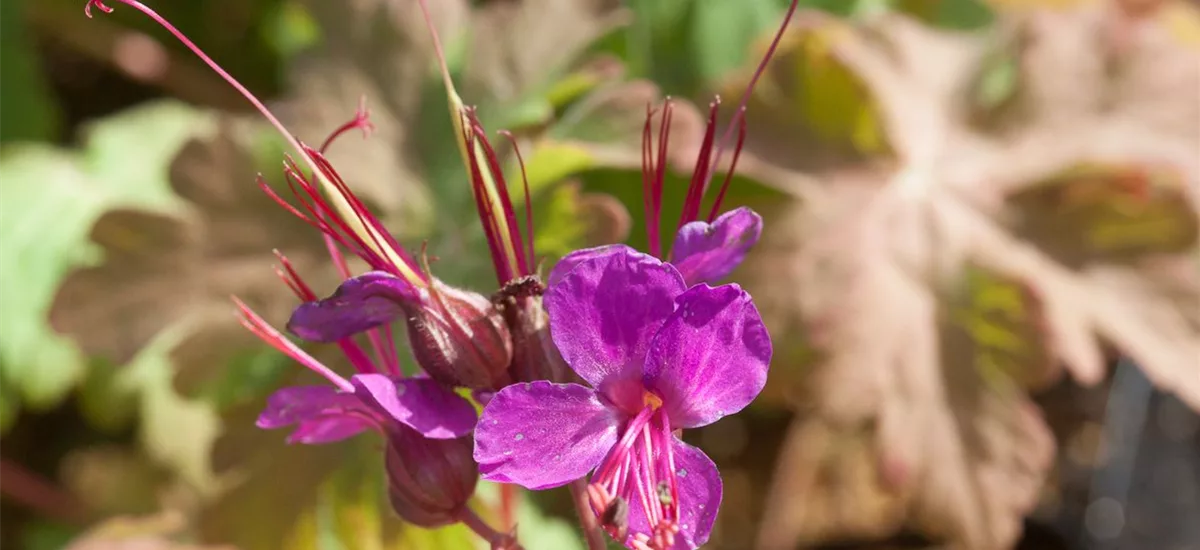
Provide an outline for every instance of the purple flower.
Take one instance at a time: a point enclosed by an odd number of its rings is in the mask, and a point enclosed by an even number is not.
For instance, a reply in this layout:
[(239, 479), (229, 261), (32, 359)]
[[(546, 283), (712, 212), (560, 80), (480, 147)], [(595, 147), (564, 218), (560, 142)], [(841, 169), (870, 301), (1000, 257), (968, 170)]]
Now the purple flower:
[(342, 440), (372, 428), (386, 435), (392, 430), (405, 429), (433, 439), (450, 439), (468, 435), (474, 426), (476, 418), (473, 405), (443, 384), (429, 378), (402, 378), (396, 365), (389, 364), (381, 368), (352, 340), (339, 342), (346, 356), (359, 372), (347, 380), (295, 345), (241, 302), (237, 301), (243, 324), (264, 341), (329, 381), (330, 385), (284, 387), (269, 396), (266, 407), (257, 420), (259, 428), (270, 429), (296, 426), (288, 440), (293, 443), (320, 444)]
[[(259, 428), (272, 429), (295, 426), (287, 441), (292, 443), (319, 444), (337, 442), (373, 428), (387, 440), (385, 458), (389, 500), (397, 514), (410, 523), (429, 528), (459, 522), (475, 489), (479, 471), (471, 456), (471, 440), (467, 437), (477, 421), (474, 406), (442, 383), (430, 378), (401, 378), (396, 352), (387, 345), (376, 330), (367, 333), (375, 349), (375, 361), (354, 340), (346, 338), (337, 343), (358, 372), (346, 380), (292, 343), (236, 298), (243, 324), (269, 344), (330, 381), (331, 385), (285, 387), (272, 393), (256, 423)], [(302, 298), (311, 298), (311, 291), (282, 258), (286, 269), (285, 280)]]
[[(762, 229), (762, 218), (748, 207), (740, 207), (717, 216), (729, 186), (745, 139), (744, 99), (734, 119), (739, 132), (731, 163), (706, 218), (700, 219), (701, 205), (726, 143), (732, 135), (728, 130), (719, 144), (715, 141), (719, 100), (711, 104), (705, 134), (697, 155), (672, 247), (663, 255), (660, 235), (662, 198), (674, 106), (669, 99), (662, 107), (657, 144), (654, 139), (653, 124), (654, 111), (648, 113), (643, 132), (643, 204), (646, 220), (648, 252), (673, 264), (689, 286), (701, 283), (714, 283), (728, 276), (744, 259), (749, 250), (759, 239)], [(558, 262), (548, 278), (548, 285), (570, 272), (574, 266), (591, 258), (606, 254), (613, 248), (609, 245), (572, 252)]]
[[(723, 214), (710, 223), (703, 221), (691, 221), (680, 227), (669, 255), (670, 262), (680, 273), (687, 285), (716, 282), (728, 276), (744, 259), (749, 250), (757, 241), (761, 234), (762, 218), (748, 207), (740, 207)], [(565, 256), (556, 264), (548, 278), (549, 284), (555, 283), (583, 261), (609, 253), (612, 249), (624, 245), (609, 245), (575, 251)]]
[(708, 539), (721, 499), (721, 480), (715, 465), (702, 451), (679, 440), (673, 431), (707, 425), (748, 405), (764, 387), (771, 351), (769, 336), (749, 295), (736, 285), (687, 285), (676, 267), (624, 246), (612, 246), (593, 254), (556, 278), (544, 295), (553, 340), (568, 365), (591, 386), (537, 382), (511, 385), (498, 392), (485, 408), (475, 433), (475, 458), (485, 479), (540, 489), (563, 485), (594, 470), (588, 490), (592, 507), (613, 536), (632, 548), (696, 548)]
[(307, 341), (334, 342), (400, 320), (405, 323), (411, 348), (418, 365), (433, 378), (445, 384), (476, 389), (498, 389), (509, 382), (508, 370), (513, 354), (513, 346), (508, 327), (497, 308), (484, 295), (451, 287), (434, 278), (423, 288), (414, 287), (405, 280), (385, 271), (374, 271), (347, 279), (329, 298), (307, 301), (295, 310), (288, 323), (288, 330)]

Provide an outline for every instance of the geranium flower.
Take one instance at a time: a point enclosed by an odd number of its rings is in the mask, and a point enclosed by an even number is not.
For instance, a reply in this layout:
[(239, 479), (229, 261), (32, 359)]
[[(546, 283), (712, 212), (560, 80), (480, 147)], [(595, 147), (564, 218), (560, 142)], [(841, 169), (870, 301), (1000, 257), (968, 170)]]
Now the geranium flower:
[[(235, 298), (243, 325), (266, 342), (331, 383), (327, 385), (294, 386), (281, 388), (270, 395), (256, 423), (263, 430), (296, 426), (288, 438), (291, 443), (318, 444), (337, 442), (372, 429), (385, 438), (389, 500), (398, 514), (411, 523), (431, 528), (457, 522), (467, 513), (466, 504), (474, 492), (478, 471), (470, 456), (471, 440), (467, 437), (476, 423), (475, 406), (442, 383), (429, 378), (403, 378), (396, 350), (375, 329), (366, 333), (374, 353), (369, 355), (354, 339), (346, 338), (337, 343), (357, 373), (346, 379), (301, 349)], [(302, 301), (316, 297), (283, 256), (279, 256), (283, 267), (278, 273)]]
[(694, 548), (707, 541), (721, 500), (721, 479), (715, 465), (702, 451), (681, 441), (675, 430), (704, 426), (747, 406), (763, 388), (771, 355), (770, 338), (749, 295), (737, 285), (688, 285), (675, 266), (618, 244), (583, 260), (549, 286), (544, 297), (552, 338), (567, 364), (590, 386), (540, 381), (511, 385), (498, 392), (485, 408), (476, 429), (475, 458), (485, 479), (541, 489), (563, 485), (595, 470), (587, 493), (592, 507), (610, 535), (634, 549)]

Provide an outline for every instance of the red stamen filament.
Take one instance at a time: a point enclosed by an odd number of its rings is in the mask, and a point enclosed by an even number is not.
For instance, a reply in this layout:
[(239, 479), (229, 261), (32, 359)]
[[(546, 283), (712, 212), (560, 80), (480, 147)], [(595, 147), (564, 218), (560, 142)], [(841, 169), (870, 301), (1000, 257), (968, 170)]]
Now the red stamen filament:
[[(733, 177), (736, 172), (736, 167), (746, 139), (746, 121), (744, 116), (738, 117), (737, 124), (739, 128), (738, 140), (733, 153), (733, 157), (717, 196), (714, 200), (707, 218), (707, 222), (711, 223), (716, 217)], [(741, 110), (745, 110), (744, 106)]]
[(696, 220), (700, 209), (708, 176), (707, 172), (712, 154), (717, 122), (717, 116), (720, 104), (720, 98), (716, 97), (710, 105), (710, 111), (703, 140), (686, 196), (682, 213), (676, 231), (687, 223)]
[(469, 125), (464, 124), (464, 138), (468, 151), (470, 177), (472, 184), (472, 193), (476, 204), (477, 212), (483, 227), (493, 265), (498, 281), (502, 285), (513, 278), (513, 267), (508, 260), (508, 256), (503, 252), (503, 245), (500, 240), (498, 222), (493, 210), (492, 202), (486, 196), (486, 185), (483, 179), (481, 170), (476, 157), (476, 135)]
[(360, 100), (359, 105), (354, 118), (340, 126), (331, 133), (322, 144), (319, 150), (322, 154), (326, 153), (329, 147), (339, 138), (344, 134), (355, 129), (361, 129), (364, 139), (369, 138), (370, 134), (375, 129), (373, 124), (369, 119), (369, 111), (366, 106), (366, 100), (363, 96)]
[(653, 256), (662, 258), (660, 233), (662, 196), (667, 160), (670, 127), (673, 114), (673, 105), (669, 97), (664, 102), (659, 128), (657, 150), (655, 148), (653, 138), (652, 121), (655, 111), (648, 107), (646, 120), (643, 130), (642, 158), (643, 168), (643, 200), (646, 217), (648, 248)]
[(307, 368), (327, 379), (343, 391), (353, 392), (354, 388), (351, 383), (337, 374), (297, 346), (250, 309), (247, 305), (234, 296), (233, 301), (237, 307), (241, 323), (249, 330), (262, 340)]
[[(531, 274), (530, 266), (533, 261), (532, 222), (532, 212), (529, 208), (528, 181), (524, 181), (527, 208), (526, 221), (529, 237), (529, 247), (526, 248), (499, 161), (494, 149), (485, 137), (485, 131), (471, 108), (464, 113), (463, 138), (467, 146), (469, 170), (478, 214), (484, 229), (499, 283), (503, 285), (519, 276)], [(476, 152), (481, 152), (487, 164), (486, 168), (493, 176), (494, 191), (498, 198), (504, 226), (500, 227), (501, 219), (496, 211), (496, 206), (490, 197), (488, 186), (483, 176), (484, 167), (479, 164)], [(518, 157), (524, 178), (524, 164), (518, 152)]]
[[(317, 296), (308, 284), (303, 280), (290, 261), (277, 250), (274, 252), (283, 268), (275, 267), (276, 273), (301, 301), (305, 302), (317, 300)], [(375, 364), (352, 338), (347, 338), (336, 342), (347, 358), (359, 373), (372, 373), (379, 372)], [(381, 360), (382, 364), (392, 366), (388, 362)], [(252, 329), (255, 334), (260, 333)]]
[[(534, 244), (533, 208), (527, 175), (524, 161), (519, 148), (512, 133), (506, 130), (499, 132), (508, 139), (518, 162), (522, 178), (526, 220), (526, 237), (528, 246), (526, 260), (526, 266), (530, 268), (536, 264), (536, 257)], [(530, 273), (521, 272), (520, 275), (529, 275)]]
[[(703, 179), (705, 192), (707, 190), (708, 184), (733, 136), (733, 129), (740, 126), (744, 120), (747, 105), (755, 87), (773, 57), (784, 34), (799, 4), (799, 0), (792, 0), (782, 22), (767, 51), (757, 67), (740, 100), (739, 105), (731, 122), (719, 141)], [(738, 148), (740, 149), (743, 139), (739, 139)]]
[[(621, 438), (594, 473), (588, 489), (589, 501), (595, 513), (600, 517), (619, 499), (641, 508), (651, 529), (651, 533), (632, 533), (629, 542), (636, 548), (647, 550), (661, 550), (672, 547), (679, 529), (679, 494), (672, 447), (672, 436), (665, 410), (659, 407), (648, 406), (627, 423)], [(621, 541), (623, 525), (605, 525), (611, 536)]]
[[(301, 144), (267, 108), (264, 104), (236, 79), (222, 68), (179, 30), (149, 7), (136, 0), (116, 0), (138, 10), (164, 28), (223, 79), (249, 101), (288, 142), (296, 151), (304, 152)], [(93, 17), (91, 10), (94, 7), (105, 13), (112, 13), (113, 9), (105, 4), (102, 0), (89, 0), (85, 6), (85, 15), (89, 18)], [(312, 165), (312, 169), (316, 170), (316, 166)]]

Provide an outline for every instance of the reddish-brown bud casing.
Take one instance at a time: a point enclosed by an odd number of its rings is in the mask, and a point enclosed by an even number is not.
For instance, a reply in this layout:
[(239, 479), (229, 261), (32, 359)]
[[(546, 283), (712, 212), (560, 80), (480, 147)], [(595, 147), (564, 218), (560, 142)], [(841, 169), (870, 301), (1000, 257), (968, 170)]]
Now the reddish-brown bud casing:
[(512, 359), (513, 345), (509, 331), (499, 310), (484, 295), (454, 288), (434, 279), (419, 305), (406, 306), (408, 335), (413, 354), (418, 364), (434, 379), (450, 385), (485, 390), (498, 389), (511, 381), (506, 370)]
[(566, 364), (551, 338), (549, 328), (549, 320), (542, 303), (542, 297), (545, 287), (537, 277), (530, 275), (510, 282), (492, 298), (501, 311), (512, 340), (513, 354), (510, 373), (513, 380), (522, 382), (545, 380), (560, 383), (581, 382), (579, 378)]
[(389, 500), (395, 512), (405, 521), (421, 527), (430, 528), (452, 524), (459, 521), (462, 511), (474, 493), (478, 478), (478, 468), (472, 457), (473, 439), (469, 436), (453, 439), (429, 439), (410, 429), (398, 427), (388, 437), (385, 462)]

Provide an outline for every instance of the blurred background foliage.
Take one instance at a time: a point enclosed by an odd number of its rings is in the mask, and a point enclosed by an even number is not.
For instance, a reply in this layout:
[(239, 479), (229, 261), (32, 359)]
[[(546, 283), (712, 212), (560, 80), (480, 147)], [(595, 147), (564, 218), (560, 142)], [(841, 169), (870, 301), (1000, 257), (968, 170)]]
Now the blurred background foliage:
[[(726, 480), (713, 548), (1195, 548), (1199, 537), (1200, 458), (1200, 256), (1197, 252), (1197, 188), (1200, 177), (1200, 21), (1195, 4), (1179, 0), (808, 0), (750, 102), (750, 135), (727, 205), (751, 204), (767, 217), (765, 238), (735, 279), (753, 290), (778, 348), (769, 387), (750, 411), (685, 435), (719, 462)], [(88, 21), (76, 0), (14, 0), (0, 4), (0, 320), (0, 489), (4, 548), (474, 549), (465, 529), (421, 530), (401, 525), (382, 499), (378, 441), (361, 440), (324, 447), (291, 446), (252, 425), (268, 392), (305, 374), (237, 327), (227, 297), (234, 293), (279, 325), (295, 302), (271, 270), (273, 248), (287, 254), (320, 293), (337, 284), (317, 235), (263, 196), (252, 180), (257, 172), (277, 183), (283, 144), (231, 89), (163, 31), (127, 8)], [(782, 0), (479, 0), (433, 2), (459, 89), (490, 129), (510, 129), (523, 153), (533, 198), (538, 253), (547, 263), (575, 247), (622, 241), (645, 248), (640, 181), (640, 135), (646, 107), (668, 95), (679, 100), (663, 219), (676, 219), (702, 129), (701, 108), (720, 93), (727, 117), (788, 3)], [(440, 278), (486, 292), (495, 285), (455, 145), (428, 37), (413, 0), (210, 0), (151, 4), (272, 107), (300, 138), (317, 143), (367, 99), (377, 131), (366, 141), (349, 135), (332, 148), (331, 160), (404, 243), (416, 249), (427, 242)], [(581, 548), (565, 493), (523, 496), (517, 519), (526, 549)], [(494, 513), (497, 491), (486, 483), (477, 500), (485, 515)], [(504, 140), (497, 140), (514, 183), (520, 174)]]

